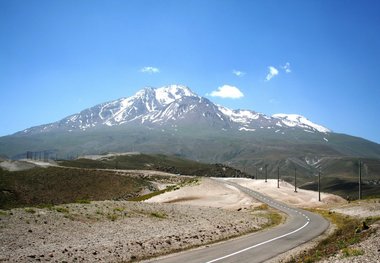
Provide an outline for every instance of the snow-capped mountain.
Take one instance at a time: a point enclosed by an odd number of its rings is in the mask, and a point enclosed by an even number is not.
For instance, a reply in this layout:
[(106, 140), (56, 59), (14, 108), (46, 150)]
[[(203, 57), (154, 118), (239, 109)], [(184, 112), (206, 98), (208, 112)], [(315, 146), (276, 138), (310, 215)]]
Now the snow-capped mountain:
[(284, 133), (290, 129), (298, 129), (305, 132), (314, 133), (329, 133), (330, 130), (320, 125), (314, 123), (302, 116), (291, 114), (277, 114), (270, 116), (250, 110), (233, 110), (213, 103), (206, 98), (198, 96), (187, 87), (179, 85), (171, 85), (159, 88), (145, 88), (139, 91), (133, 96), (112, 101), (100, 104), (76, 114), (67, 117), (57, 122), (46, 125), (39, 126), (24, 130), (22, 133), (27, 134), (61, 130), (69, 132), (79, 130), (85, 131), (89, 129), (103, 126), (140, 125), (151, 127), (160, 126), (165, 126), (176, 127), (179, 125), (195, 125), (200, 124), (224, 130), (234, 130), (242, 132), (254, 132), (260, 129), (271, 130), (276, 133)]
[(202, 160), (208, 162), (235, 162), (238, 166), (247, 163), (254, 158), (258, 160), (289, 158), (319, 160), (327, 156), (341, 157), (348, 156), (356, 156), (380, 158), (380, 145), (363, 139), (343, 134), (338, 134), (299, 115), (291, 114), (277, 114), (270, 116), (250, 110), (238, 109), (231, 109), (213, 103), (207, 98), (199, 96), (187, 87), (178, 85), (171, 85), (158, 88), (144, 88), (131, 97), (118, 99), (97, 105), (53, 123), (33, 127), (8, 136), (0, 137), (0, 153), (15, 158), (24, 158), (27, 151), (45, 151), (68, 157), (79, 154), (97, 154), (111, 151), (118, 152), (139, 151), (143, 152), (172, 154), (196, 160)]

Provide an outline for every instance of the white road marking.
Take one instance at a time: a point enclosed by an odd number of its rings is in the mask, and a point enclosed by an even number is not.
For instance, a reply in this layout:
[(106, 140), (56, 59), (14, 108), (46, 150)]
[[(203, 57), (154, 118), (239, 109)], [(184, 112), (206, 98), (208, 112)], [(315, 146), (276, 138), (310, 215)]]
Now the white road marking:
[(239, 254), (246, 251), (257, 247), (274, 241), (284, 237), (288, 236), (297, 232), (304, 228), (310, 223), (310, 219), (308, 217), (308, 221), (301, 227), (295, 230), (277, 237), (271, 239), (260, 243), (246, 248), (230, 254), (207, 262), (205, 263), (210, 263), (219, 261), (226, 258)]
[[(260, 243), (246, 248), (227, 255), (219, 258), (208, 261), (205, 263), (211, 263), (219, 261), (233, 256), (244, 252), (249, 250), (260, 246), (274, 241), (290, 235), (295, 233), (301, 230), (307, 226), (310, 222), (310, 218), (300, 211), (298, 211), (289, 207), (278, 205), (279, 206), (304, 216), (307, 220), (307, 221), (304, 225), (299, 228), (288, 233), (282, 235)], [(255, 195), (259, 196), (265, 201), (268, 203), (277, 204), (270, 200), (269, 200), (262, 196), (254, 192), (256, 194)]]
[[(249, 250), (260, 246), (274, 241), (293, 234), (301, 230), (307, 226), (310, 222), (311, 221), (309, 217), (300, 211), (297, 211), (296, 209), (285, 206), (279, 205), (279, 204), (268, 199), (267, 199), (258, 193), (251, 190), (256, 196), (261, 197), (262, 201), (266, 201), (267, 203), (271, 203), (275, 206), (283, 207), (284, 208), (304, 216), (307, 220), (307, 221), (304, 225), (299, 228), (288, 233), (282, 235), (260, 243), (246, 248), (227, 255), (210, 261), (204, 262), (207, 263), (211, 263), (219, 261), (233, 256), (244, 252)], [(241, 189), (244, 193), (244, 190), (240, 188), (240, 191)]]

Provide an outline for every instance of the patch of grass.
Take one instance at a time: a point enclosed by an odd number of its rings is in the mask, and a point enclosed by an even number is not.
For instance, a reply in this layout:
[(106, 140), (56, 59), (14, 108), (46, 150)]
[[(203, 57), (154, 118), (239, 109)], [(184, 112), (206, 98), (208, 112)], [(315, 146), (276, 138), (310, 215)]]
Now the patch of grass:
[(69, 209), (68, 209), (64, 207), (54, 207), (54, 211), (55, 209), (56, 211), (61, 213), (68, 214), (69, 213)]
[(131, 198), (128, 199), (128, 201), (136, 201), (136, 202), (140, 201), (144, 201), (149, 199), (157, 195), (159, 195), (169, 191), (176, 190), (177, 185), (172, 185), (174, 186), (169, 186), (162, 190), (152, 192), (148, 194)]
[(109, 214), (108, 213), (107, 218), (112, 221), (116, 221), (117, 220), (119, 216), (116, 214)]
[(283, 216), (279, 213), (273, 210), (268, 212), (264, 214), (261, 214), (268, 219), (268, 223), (267, 223), (262, 227), (265, 228), (271, 227), (281, 224), (283, 220)]
[(82, 204), (89, 204), (92, 202), (90, 200), (86, 199), (79, 199), (75, 200), (75, 203)]
[(36, 205), (37, 208), (43, 209), (54, 210), (54, 204), (39, 204), (41, 205)]
[(248, 175), (237, 169), (221, 164), (209, 164), (182, 158), (160, 154), (137, 154), (135, 155), (125, 155), (103, 158), (99, 160), (79, 159), (68, 161), (61, 161), (59, 165), (71, 167), (89, 168), (112, 169), (141, 170), (153, 170), (166, 172), (176, 174), (180, 177), (182, 175), (186, 175), (203, 176), (207, 177), (211, 176), (216, 177), (248, 177)]
[(9, 214), (5, 211), (0, 210), (0, 216), (5, 216)]
[(256, 210), (268, 210), (269, 208), (270, 207), (266, 204), (264, 203), (254, 208)]
[(268, 206), (268, 205), (264, 203), (252, 209), (252, 215), (257, 216), (259, 216), (267, 219), (267, 223), (263, 225), (262, 224), (262, 228), (267, 228), (272, 227), (278, 225), (284, 221), (285, 217), (283, 213), (278, 212), (278, 210), (276, 210)]
[(25, 208), (24, 211), (28, 213), (34, 214), (37, 212), (32, 208)]
[(369, 225), (370, 225), (378, 221), (380, 221), (380, 216), (374, 216), (370, 217), (367, 217), (364, 222)]
[(120, 207), (117, 207), (113, 208), (113, 211), (117, 212), (121, 212), (124, 211), (124, 208)]
[(146, 178), (135, 176), (128, 176), (118, 174), (117, 172), (92, 169), (77, 169), (57, 167), (49, 167), (47, 168), (37, 168), (21, 171), (0, 171), (0, 189), (8, 189), (6, 195), (0, 190), (0, 209), (10, 209), (20, 207), (26, 207), (50, 205), (56, 205), (75, 202), (80, 203), (88, 203), (95, 200), (126, 200), (131, 197), (139, 195), (142, 189), (149, 189), (154, 188), (153, 184)]
[[(371, 233), (371, 231), (357, 231), (357, 229), (363, 230), (364, 223), (361, 220), (337, 213), (324, 210), (313, 210), (313, 212), (317, 212), (323, 216), (336, 226), (335, 232), (323, 240), (314, 248), (292, 258), (288, 263), (303, 262), (314, 262), (334, 255), (341, 251), (344, 256), (351, 256), (358, 255), (362, 252), (348, 247), (351, 245), (356, 244), (368, 237)], [(364, 222), (369, 225), (377, 220), (375, 218), (367, 218)]]
[(153, 212), (149, 214), (151, 215), (150, 216), (157, 218), (163, 219), (167, 218), (167, 214), (166, 214), (162, 212)]
[(359, 256), (364, 254), (364, 250), (360, 249), (352, 248), (347, 247), (347, 248), (342, 249), (343, 258), (344, 257)]

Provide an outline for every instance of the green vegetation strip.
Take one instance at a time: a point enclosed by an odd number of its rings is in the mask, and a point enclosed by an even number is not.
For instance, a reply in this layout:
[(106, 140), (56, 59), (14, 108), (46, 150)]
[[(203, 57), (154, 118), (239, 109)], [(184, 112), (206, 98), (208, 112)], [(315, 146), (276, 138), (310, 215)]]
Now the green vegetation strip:
[(221, 164), (213, 164), (203, 163), (187, 159), (159, 154), (137, 154), (135, 155), (126, 155), (106, 157), (98, 160), (84, 159), (84, 158), (73, 160), (60, 161), (59, 164), (63, 166), (70, 167), (98, 169), (106, 169), (139, 170), (148, 170), (161, 171), (176, 174), (199, 176), (203, 176), (207, 177), (211, 176), (216, 177), (247, 177), (249, 175), (237, 169)]
[(164, 193), (170, 191), (175, 190), (175, 187), (177, 186), (168, 186), (168, 187), (162, 190), (157, 191), (149, 193), (149, 194), (144, 195), (135, 197), (128, 199), (128, 201), (144, 201), (149, 199), (153, 197)]
[[(255, 214), (265, 218), (268, 219), (267, 223), (261, 227), (264, 228), (262, 229), (273, 227), (278, 225), (284, 221), (285, 219), (285, 215), (281, 213), (279, 213), (279, 211), (269, 207), (267, 204), (264, 203), (259, 206), (254, 208), (253, 210)], [(255, 213), (255, 211), (258, 212), (260, 213)]]
[(315, 247), (292, 258), (288, 263), (293, 263), (297, 262), (307, 263), (316, 262), (322, 259), (327, 258), (341, 252), (344, 257), (355, 256), (363, 254), (365, 252), (360, 249), (350, 248), (349, 246), (356, 244), (367, 238), (373, 231), (367, 226), (369, 226), (380, 219), (380, 217), (369, 217), (364, 220), (360, 220), (349, 216), (324, 210), (311, 210), (323, 216), (336, 226), (335, 232), (323, 240)]

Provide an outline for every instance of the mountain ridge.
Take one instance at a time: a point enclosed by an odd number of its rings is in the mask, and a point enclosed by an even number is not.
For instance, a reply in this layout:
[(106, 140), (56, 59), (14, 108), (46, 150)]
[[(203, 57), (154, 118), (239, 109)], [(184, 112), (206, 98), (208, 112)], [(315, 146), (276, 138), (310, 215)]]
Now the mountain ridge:
[(303, 116), (292, 114), (275, 114), (271, 116), (256, 112), (252, 110), (242, 109), (233, 110), (223, 106), (215, 104), (208, 99), (197, 95), (187, 87), (182, 85), (170, 85), (158, 88), (147, 87), (139, 91), (131, 97), (126, 97), (103, 103), (94, 106), (50, 124), (35, 126), (16, 133), (17, 134), (29, 134), (39, 132), (47, 132), (59, 129), (65, 129), (70, 132), (78, 129), (84, 131), (91, 128), (103, 125), (110, 126), (121, 125), (129, 123), (134, 125), (138, 124), (152, 126), (162, 126), (169, 123), (176, 126), (176, 122), (184, 122), (201, 121), (204, 119), (216, 126), (222, 127), (222, 129), (233, 129), (241, 131), (252, 132), (262, 128), (273, 129), (277, 132), (283, 132), (284, 128), (301, 128), (306, 132), (330, 133), (329, 129), (314, 123)]
[(145, 153), (154, 153), (167, 154), (207, 162), (216, 162), (231, 163), (238, 166), (251, 160), (298, 158), (304, 161), (305, 157), (315, 159), (326, 157), (351, 157), (380, 158), (380, 145), (358, 137), (336, 133), (297, 114), (277, 114), (270, 116), (251, 110), (238, 109), (234, 110), (215, 104), (207, 98), (199, 96), (187, 87), (179, 85), (171, 85), (158, 88), (148, 87), (140, 90), (130, 97), (125, 97), (96, 105), (53, 123), (32, 127), (8, 136), (0, 137), (0, 155), (5, 155), (15, 159), (25, 158), (27, 152), (36, 152), (66, 159), (85, 154), (98, 154), (109, 152), (139, 151)]

